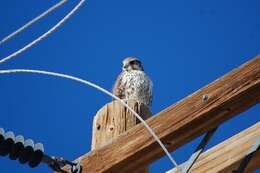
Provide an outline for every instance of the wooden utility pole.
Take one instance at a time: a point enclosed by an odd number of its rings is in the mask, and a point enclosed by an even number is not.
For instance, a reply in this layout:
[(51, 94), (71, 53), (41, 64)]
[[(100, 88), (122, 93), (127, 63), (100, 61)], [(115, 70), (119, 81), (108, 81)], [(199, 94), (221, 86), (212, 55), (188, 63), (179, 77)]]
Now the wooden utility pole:
[[(104, 107), (99, 110), (94, 118), (93, 125), (92, 146), (92, 150), (98, 149), (107, 144), (111, 143), (116, 137), (130, 129), (140, 122), (139, 121), (128, 109), (127, 109), (123, 106), (118, 101), (114, 101), (110, 103), (105, 105)], [(151, 113), (148, 107), (141, 103), (139, 103), (133, 100), (127, 102), (128, 105), (140, 115), (143, 119), (148, 119), (151, 115)], [(140, 168), (136, 168), (136, 171), (132, 171), (135, 173), (148, 173), (149, 171), (148, 167), (144, 167)], [(117, 149), (120, 150), (120, 148)]]
[[(187, 97), (147, 120), (148, 125), (152, 127), (161, 140), (165, 143), (170, 151), (172, 151), (194, 139), (240, 113), (260, 102), (260, 56), (244, 64), (227, 74), (191, 95)], [(118, 170), (125, 173), (131, 172), (142, 165), (147, 165), (158, 159), (164, 155), (163, 151), (141, 123), (122, 134), (111, 143), (81, 157), (79, 160), (83, 168), (83, 173), (91, 172), (92, 173), (119, 173)]]
[[(180, 101), (157, 114), (146, 121), (166, 146), (170, 152), (220, 125), (227, 120), (250, 108), (260, 102), (260, 55), (230, 72), (189, 96)], [(110, 138), (106, 145), (94, 139), (92, 146), (94, 150), (76, 160), (81, 164), (83, 169), (82, 173), (134, 173), (136, 169), (147, 165), (160, 158), (165, 154), (157, 143), (147, 130), (141, 123), (123, 133), (114, 139), (115, 135), (102, 136), (99, 138)], [(94, 128), (94, 134), (98, 136), (97, 131), (102, 125), (105, 131), (111, 131), (110, 126), (105, 123), (101, 124), (97, 123), (108, 119), (101, 118), (100, 120), (96, 117)], [(110, 111), (114, 108), (108, 109), (105, 106), (103, 111), (99, 112), (98, 115), (105, 111), (105, 115), (112, 114)], [(124, 111), (125, 107), (118, 111), (120, 116), (125, 115), (120, 113)], [(121, 130), (116, 130), (116, 135), (122, 132)], [(122, 125), (119, 127), (126, 127), (126, 125)], [(117, 127), (112, 126), (113, 130)], [(127, 122), (126, 119), (121, 122)], [(104, 135), (100, 133), (99, 135)]]

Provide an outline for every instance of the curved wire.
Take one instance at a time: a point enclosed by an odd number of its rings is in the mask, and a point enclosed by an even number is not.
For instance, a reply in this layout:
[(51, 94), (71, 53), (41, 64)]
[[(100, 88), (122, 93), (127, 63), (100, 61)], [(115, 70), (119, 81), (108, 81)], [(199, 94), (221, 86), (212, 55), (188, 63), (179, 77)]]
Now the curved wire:
[(113, 94), (107, 90), (93, 83), (86, 80), (84, 80), (80, 78), (65, 74), (52, 72), (39, 70), (23, 69), (10, 69), (8, 70), (0, 70), (0, 74), (20, 73), (27, 73), (42, 74), (50, 76), (54, 76), (68, 79), (79, 82), (92, 87), (108, 95), (117, 100), (130, 111), (140, 120), (149, 132), (151, 134), (161, 147), (170, 160), (174, 165), (177, 169), (179, 169), (178, 165), (174, 158), (171, 155), (167, 149), (156, 134), (142, 118), (139, 114), (138, 114), (121, 99)]
[(13, 37), (27, 28), (33, 24), (49, 14), (50, 13), (62, 5), (66, 2), (68, 1), (66, 0), (62, 0), (56, 4), (38, 16), (31, 20), (27, 23), (18, 29), (2, 39), (0, 42), (0, 45), (4, 43)]
[(85, 1), (86, 0), (81, 0), (65, 17), (55, 25), (49, 30), (45, 33), (30, 43), (28, 44), (24, 47), (8, 56), (0, 60), (0, 64), (1, 64), (11, 59), (16, 57), (18, 55), (22, 53), (36, 44), (46, 37), (58, 28), (68, 19), (76, 12)]

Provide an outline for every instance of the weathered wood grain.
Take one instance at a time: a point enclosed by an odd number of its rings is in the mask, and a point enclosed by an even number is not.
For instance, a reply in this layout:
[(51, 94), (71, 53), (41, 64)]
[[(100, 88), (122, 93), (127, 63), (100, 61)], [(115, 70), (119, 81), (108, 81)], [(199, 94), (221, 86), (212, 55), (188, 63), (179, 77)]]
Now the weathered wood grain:
[[(118, 101), (114, 101), (110, 103), (109, 103), (104, 106), (99, 110), (94, 118), (93, 125), (92, 146), (92, 150), (96, 150), (105, 145), (111, 142), (112, 140), (133, 127), (140, 122), (130, 111), (123, 106)], [(133, 100), (130, 100), (126, 103), (145, 120), (151, 117), (151, 113), (148, 107), (141, 103), (137, 102)], [(136, 169), (137, 170), (132, 172), (134, 173), (148, 173), (149, 171), (148, 166), (137, 167)]]
[[(190, 171), (190, 173), (232, 173), (232, 171), (237, 169), (242, 160), (247, 154), (252, 146), (260, 136), (260, 121), (258, 123), (234, 136), (203, 153), (197, 161), (193, 166)], [(260, 169), (260, 150), (254, 156), (250, 162), (245, 173), (250, 173), (257, 169)], [(166, 173), (178, 173), (178, 170), (174, 169), (168, 172)]]
[[(259, 102), (260, 98), (260, 57), (257, 57), (252, 60), (242, 65), (236, 69), (191, 95), (173, 105), (161, 112), (157, 115), (147, 120), (147, 123), (154, 129), (156, 133), (168, 147), (168, 149), (172, 151), (190, 141), (209, 130), (219, 125), (223, 122), (244, 111)], [(122, 134), (110, 143), (79, 158), (80, 163), (83, 165), (83, 173), (112, 173), (131, 172), (137, 167), (148, 164), (163, 156), (164, 154), (162, 150), (141, 123), (125, 133)]]

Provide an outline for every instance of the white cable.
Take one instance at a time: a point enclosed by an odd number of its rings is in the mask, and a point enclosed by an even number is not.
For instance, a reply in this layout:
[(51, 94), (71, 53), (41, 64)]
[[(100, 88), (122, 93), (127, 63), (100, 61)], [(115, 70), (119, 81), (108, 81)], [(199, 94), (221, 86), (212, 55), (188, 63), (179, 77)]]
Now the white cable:
[(62, 5), (66, 2), (68, 1), (66, 0), (61, 0), (61, 1), (50, 8), (38, 16), (27, 23), (9, 35), (4, 38), (0, 41), (0, 45), (7, 41), (13, 37), (27, 28), (33, 24), (49, 14), (50, 13)]
[(158, 143), (164, 151), (170, 160), (174, 165), (177, 169), (179, 169), (178, 165), (167, 149), (156, 134), (142, 118), (140, 115), (139, 115), (130, 107), (122, 100), (107, 90), (93, 83), (86, 80), (84, 80), (80, 78), (65, 74), (52, 72), (39, 70), (23, 69), (11, 69), (7, 70), (0, 70), (0, 74), (20, 73), (27, 73), (42, 74), (50, 76), (54, 76), (68, 79), (79, 82), (92, 87), (108, 95), (117, 100), (137, 117), (143, 124)]
[(25, 51), (36, 44), (37, 43), (39, 42), (50, 34), (54, 31), (59, 27), (76, 12), (85, 1), (86, 0), (81, 0), (65, 17), (55, 25), (49, 30), (45, 33), (30, 43), (28, 44), (24, 47), (8, 56), (0, 60), (0, 64), (1, 64), (11, 59), (16, 57), (18, 55)]
[[(164, 151), (170, 160), (177, 168), (178, 170), (178, 165), (174, 159), (170, 154), (167, 149), (154, 132), (144, 120), (130, 107), (122, 100), (107, 90), (97, 85), (86, 80), (81, 79), (76, 77), (64, 74), (52, 72), (38, 70), (20, 69), (13, 69), (11, 70), (0, 70), (0, 74), (17, 73), (27, 73), (42, 74), (59, 77), (64, 78), (65, 78), (79, 82), (92, 87), (108, 95), (117, 100), (137, 117), (143, 124), (147, 129), (149, 132), (155, 139)], [(66, 15), (65, 17), (49, 30), (45, 33), (24, 47), (10, 55), (0, 60), (0, 64), (1, 64), (13, 58), (22, 53), (39, 42), (43, 39), (45, 38), (59, 27), (72, 15), (76, 12), (85, 1), (86, 0), (81, 0), (77, 5), (77, 6), (73, 8), (71, 12)], [(20, 28), (16, 31), (11, 34), (0, 41), (0, 45), (2, 44), (14, 36), (28, 27), (48, 14), (60, 6), (68, 0), (63, 0), (43, 13)]]

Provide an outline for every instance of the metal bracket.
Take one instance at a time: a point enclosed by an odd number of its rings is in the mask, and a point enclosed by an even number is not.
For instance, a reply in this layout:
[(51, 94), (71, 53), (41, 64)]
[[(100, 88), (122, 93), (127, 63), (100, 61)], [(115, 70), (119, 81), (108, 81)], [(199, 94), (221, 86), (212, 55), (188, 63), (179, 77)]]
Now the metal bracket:
[(213, 135), (216, 131), (218, 127), (217, 127), (213, 129), (209, 131), (208, 131), (198, 146), (195, 151), (191, 156), (187, 162), (185, 164), (181, 170), (181, 173), (188, 173), (201, 154), (204, 150), (209, 141)]
[[(74, 163), (64, 159), (60, 157), (52, 157), (45, 155), (44, 156), (42, 160), (42, 162), (46, 163), (53, 171), (61, 173), (80, 173), (82, 172), (82, 168), (80, 164), (78, 163)], [(72, 171), (68, 172), (62, 169), (62, 167), (67, 166), (68, 164), (71, 168), (71, 170)]]
[(240, 165), (237, 170), (234, 170), (231, 172), (236, 173), (243, 173), (245, 170), (250, 161), (253, 157), (255, 153), (259, 150), (260, 150), (260, 137), (258, 137), (256, 141), (252, 146), (247, 154), (241, 162)]

